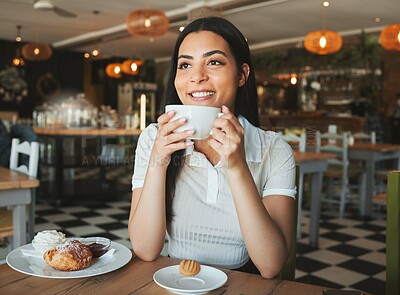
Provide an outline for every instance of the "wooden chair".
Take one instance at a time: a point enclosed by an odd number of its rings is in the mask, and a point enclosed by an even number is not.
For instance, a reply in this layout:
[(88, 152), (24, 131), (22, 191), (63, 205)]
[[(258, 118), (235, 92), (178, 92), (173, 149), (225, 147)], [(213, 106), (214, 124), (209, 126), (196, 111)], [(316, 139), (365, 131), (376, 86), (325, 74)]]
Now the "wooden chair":
[[(374, 174), (375, 179), (374, 194), (379, 195), (386, 192), (387, 180), (387, 176), (388, 172), (392, 169), (388, 169), (385, 165), (382, 166), (383, 163), (378, 163), (381, 167), (376, 169), (375, 172), (375, 176)], [(365, 143), (376, 144), (376, 133), (377, 132), (373, 131), (369, 133), (361, 132), (355, 133), (350, 136), (354, 139), (354, 143)], [(360, 165), (360, 163), (351, 161), (349, 165)]]
[(387, 194), (387, 217), (386, 240), (386, 295), (396, 295), (400, 294), (400, 170), (393, 170), (388, 173)]
[[(358, 183), (357, 187), (360, 195), (360, 211), (366, 195), (365, 191), (366, 183), (366, 174), (362, 168), (362, 167), (350, 169), (348, 155), (348, 134), (344, 132), (343, 134), (329, 133), (325, 133), (321, 134), (321, 132), (317, 130), (316, 137), (316, 152), (328, 152), (337, 154), (337, 158), (328, 161), (328, 168), (323, 177), (328, 180), (327, 198), (324, 201), (332, 203), (339, 203), (339, 214), (340, 218), (344, 217), (346, 203), (348, 202), (350, 193), (349, 184), (349, 179), (356, 179)], [(335, 192), (338, 188), (339, 193)]]
[[(9, 168), (11, 169), (30, 176), (36, 178), (38, 173), (39, 151), (39, 142), (32, 142), (30, 143), (26, 141), (21, 143), (18, 138), (13, 138), (12, 142), (10, 158), (10, 164)], [(0, 238), (8, 238), (12, 236), (12, 227), (10, 228), (10, 223), (12, 226), (12, 215), (11, 211), (7, 211), (3, 209), (4, 210), (0, 210), (0, 218), (2, 222), (0, 226)], [(35, 200), (36, 202), (35, 194), (36, 192), (33, 188), (31, 191), (31, 204), (29, 208), (28, 235), (30, 240), (33, 236), (34, 219), (35, 209)], [(28, 160), (28, 167), (24, 163), (20, 165), (20, 159), (24, 154)]]
[[(306, 133), (304, 129), (295, 129), (297, 130), (289, 129), (285, 129), (282, 135), (285, 140), (291, 145), (293, 149), (297, 149), (301, 152), (306, 152), (306, 141), (307, 143)], [(300, 176), (298, 172), (298, 177), (297, 190), (298, 188), (297, 200), (298, 208), (296, 214), (298, 216), (297, 225), (297, 238), (300, 239), (302, 235), (301, 230), (302, 203), (303, 203), (304, 179), (304, 174), (300, 174)]]
[(286, 142), (287, 141), (292, 147), (293, 148), (297, 149), (301, 152), (304, 152), (306, 149), (306, 135), (305, 130), (299, 132), (299, 131), (289, 129), (285, 129), (284, 133), (282, 134)]
[(354, 133), (349, 135), (354, 139), (354, 142), (370, 143), (375, 144), (376, 142), (376, 132), (374, 131), (370, 132), (372, 133), (358, 132)]
[(4, 209), (5, 208), (0, 208), (0, 237), (1, 239), (5, 239), (12, 236), (13, 234), (12, 215), (12, 211)]

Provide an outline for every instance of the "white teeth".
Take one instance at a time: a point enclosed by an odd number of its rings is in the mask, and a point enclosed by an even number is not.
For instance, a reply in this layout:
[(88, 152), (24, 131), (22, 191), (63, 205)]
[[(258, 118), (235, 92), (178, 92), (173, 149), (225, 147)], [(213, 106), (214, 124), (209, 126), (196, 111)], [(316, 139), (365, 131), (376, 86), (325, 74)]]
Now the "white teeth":
[(214, 94), (216, 92), (209, 91), (207, 92), (195, 92), (190, 94), (194, 97), (201, 97), (210, 96)]

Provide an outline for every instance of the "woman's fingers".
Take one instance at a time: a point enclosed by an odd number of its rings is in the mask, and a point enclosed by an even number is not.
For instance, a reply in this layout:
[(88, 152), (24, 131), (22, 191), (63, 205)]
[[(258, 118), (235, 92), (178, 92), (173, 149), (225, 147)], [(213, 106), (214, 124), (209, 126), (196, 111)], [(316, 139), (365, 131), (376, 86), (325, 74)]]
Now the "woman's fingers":
[(165, 147), (166, 145), (170, 145), (173, 143), (177, 142), (182, 141), (194, 135), (195, 131), (196, 130), (187, 130), (182, 132), (170, 133), (169, 135), (165, 136)]
[(243, 127), (242, 126), (234, 115), (229, 109), (229, 108), (224, 105), (225, 106), (222, 106), (221, 110), (224, 115), (223, 115), (219, 118), (224, 119), (225, 119), (229, 121), (235, 129), (239, 131), (242, 130)]
[(226, 132), (223, 131), (219, 129), (215, 128), (214, 130), (213, 128), (212, 135), (211, 133), (213, 139), (214, 139), (219, 142), (222, 143), (224, 138), (228, 137), (227, 136)]
[(175, 114), (175, 111), (171, 110), (173, 111), (170, 111), (159, 116), (157, 120), (157, 123), (160, 125), (167, 123), (168, 121), (172, 119)]
[(159, 132), (162, 136), (166, 136), (172, 133), (177, 128), (186, 124), (187, 120), (186, 118), (181, 118), (176, 120), (170, 121), (171, 120), (173, 116), (168, 118), (164, 122), (164, 117), (163, 119), (163, 123), (159, 124)]

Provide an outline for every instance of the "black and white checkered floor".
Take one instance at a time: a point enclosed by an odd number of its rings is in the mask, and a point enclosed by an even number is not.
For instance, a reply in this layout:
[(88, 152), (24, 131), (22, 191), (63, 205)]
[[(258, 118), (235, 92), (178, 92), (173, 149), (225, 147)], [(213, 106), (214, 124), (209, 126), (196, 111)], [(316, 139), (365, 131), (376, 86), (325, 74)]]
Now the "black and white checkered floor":
[[(308, 228), (309, 217), (307, 210), (303, 215), (303, 237), (298, 242), (297, 253), (296, 281), (299, 281), (333, 288), (362, 290), (374, 294), (385, 294), (385, 217), (381, 214), (375, 214), (379, 216), (366, 222), (356, 217), (351, 217), (340, 219), (326, 213), (322, 215), (321, 220), (319, 248), (309, 247), (306, 233)], [(37, 204), (35, 231), (50, 229), (57, 229), (63, 231), (68, 236), (105, 236), (130, 248), (127, 231), (128, 216), (130, 207), (129, 196), (124, 199), (116, 201), (96, 202), (92, 201), (85, 204), (66, 204), (57, 208), (46, 203)]]

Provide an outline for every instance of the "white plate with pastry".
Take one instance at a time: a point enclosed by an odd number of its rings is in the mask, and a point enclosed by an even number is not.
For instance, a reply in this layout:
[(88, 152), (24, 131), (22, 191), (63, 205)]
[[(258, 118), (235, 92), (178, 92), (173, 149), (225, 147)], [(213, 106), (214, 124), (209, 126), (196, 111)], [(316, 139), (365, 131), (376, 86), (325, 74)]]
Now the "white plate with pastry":
[(129, 262), (132, 257), (132, 252), (125, 246), (116, 242), (111, 242), (110, 252), (111, 256), (106, 254), (99, 258), (93, 259), (91, 265), (85, 269), (74, 271), (63, 271), (57, 270), (48, 265), (43, 258), (36, 255), (29, 255), (29, 253), (35, 253), (32, 244), (28, 244), (15, 249), (8, 254), (6, 258), (7, 264), (16, 271), (29, 275), (46, 278), (55, 278), (59, 279), (72, 278), (81, 278), (94, 276), (104, 274), (120, 268)]
[(153, 278), (157, 285), (175, 294), (205, 294), (211, 291), (219, 288), (224, 285), (227, 280), (227, 275), (222, 271), (212, 267), (204, 265), (201, 265), (200, 272), (193, 276), (185, 276), (179, 272), (179, 265), (176, 265), (163, 268), (154, 273)]

